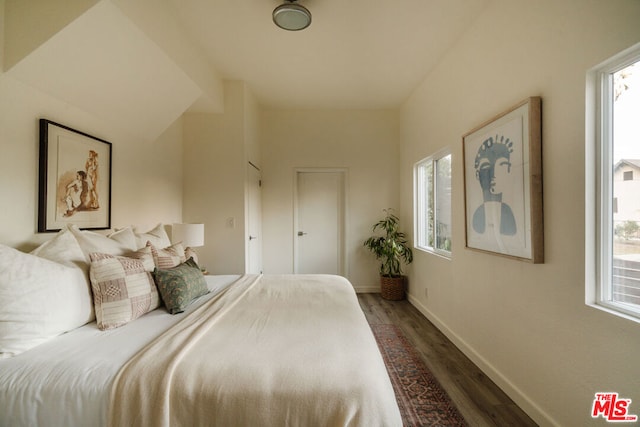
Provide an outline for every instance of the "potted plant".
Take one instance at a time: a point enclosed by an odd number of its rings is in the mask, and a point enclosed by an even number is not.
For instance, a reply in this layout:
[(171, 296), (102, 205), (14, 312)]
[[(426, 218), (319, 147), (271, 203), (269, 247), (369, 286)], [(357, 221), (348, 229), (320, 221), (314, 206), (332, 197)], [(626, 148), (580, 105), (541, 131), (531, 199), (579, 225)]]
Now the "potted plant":
[(405, 288), (405, 278), (402, 274), (401, 263), (410, 264), (413, 259), (412, 251), (407, 242), (405, 234), (399, 231), (399, 218), (391, 213), (391, 209), (384, 209), (386, 217), (373, 225), (373, 232), (380, 230), (385, 235), (369, 237), (363, 245), (373, 252), (377, 259), (382, 260), (380, 268), (381, 286), (381, 294), (383, 298), (393, 300), (400, 300), (404, 298)]

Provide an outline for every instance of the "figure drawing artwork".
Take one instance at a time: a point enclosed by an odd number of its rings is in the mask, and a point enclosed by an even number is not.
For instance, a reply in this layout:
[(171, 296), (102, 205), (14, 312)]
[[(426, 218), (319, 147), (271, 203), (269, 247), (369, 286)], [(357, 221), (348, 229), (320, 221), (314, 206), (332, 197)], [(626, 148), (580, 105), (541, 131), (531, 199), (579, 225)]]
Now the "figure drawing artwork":
[(539, 119), (532, 121), (530, 112), (534, 109), (533, 117), (539, 117), (539, 98), (531, 98), (521, 105), (507, 112), (463, 137), (465, 182), (466, 244), (468, 248), (481, 250), (541, 263), (541, 241), (542, 212), (541, 208), (540, 127)]
[(81, 228), (110, 228), (111, 144), (107, 142), (64, 126), (43, 119), (39, 122), (41, 127), (40, 140), (40, 173), (39, 216), (38, 231), (55, 231), (70, 223), (76, 224)]
[(58, 197), (56, 198), (58, 202), (57, 217), (67, 218), (73, 216), (75, 213), (85, 211), (95, 211), (99, 209), (100, 205), (98, 194), (98, 178), (99, 174), (98, 153), (93, 150), (88, 150), (87, 158), (83, 169), (64, 171), (58, 180)]

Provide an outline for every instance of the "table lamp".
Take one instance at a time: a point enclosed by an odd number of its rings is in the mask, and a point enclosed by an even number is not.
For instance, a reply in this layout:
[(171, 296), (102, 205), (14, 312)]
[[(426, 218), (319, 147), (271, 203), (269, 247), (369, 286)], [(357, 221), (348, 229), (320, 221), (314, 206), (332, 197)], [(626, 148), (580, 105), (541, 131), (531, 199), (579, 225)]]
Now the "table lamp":
[(185, 255), (187, 259), (192, 256), (194, 257), (194, 261), (198, 262), (196, 253), (193, 247), (200, 247), (204, 245), (204, 224), (174, 223), (172, 226), (172, 242), (175, 244), (181, 242), (185, 250)]

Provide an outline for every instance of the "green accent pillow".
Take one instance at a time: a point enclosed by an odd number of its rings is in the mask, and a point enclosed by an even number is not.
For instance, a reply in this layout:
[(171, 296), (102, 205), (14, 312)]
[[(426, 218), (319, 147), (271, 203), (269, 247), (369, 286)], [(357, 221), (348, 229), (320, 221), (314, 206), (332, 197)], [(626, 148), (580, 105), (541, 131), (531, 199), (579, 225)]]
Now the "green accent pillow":
[(193, 259), (189, 258), (187, 261), (171, 269), (161, 269), (155, 268), (153, 273), (158, 290), (167, 309), (172, 314), (176, 314), (184, 311), (187, 306), (196, 298), (209, 292), (203, 273)]

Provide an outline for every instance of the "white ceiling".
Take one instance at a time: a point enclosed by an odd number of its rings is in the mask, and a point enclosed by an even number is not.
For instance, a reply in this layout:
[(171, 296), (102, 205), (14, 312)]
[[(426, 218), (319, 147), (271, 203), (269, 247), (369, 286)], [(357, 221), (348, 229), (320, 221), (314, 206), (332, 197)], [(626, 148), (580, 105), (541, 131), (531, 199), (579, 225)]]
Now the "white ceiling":
[(206, 52), (212, 65), (226, 78), (245, 81), (263, 106), (275, 108), (292, 108), (373, 109), (398, 107), (424, 79), (430, 70), (473, 22), (489, 0), (300, 0), (299, 3), (311, 11), (314, 20), (309, 28), (296, 32), (289, 32), (278, 28), (272, 23), (271, 12), (282, 0), (168, 0), (187, 32)]

